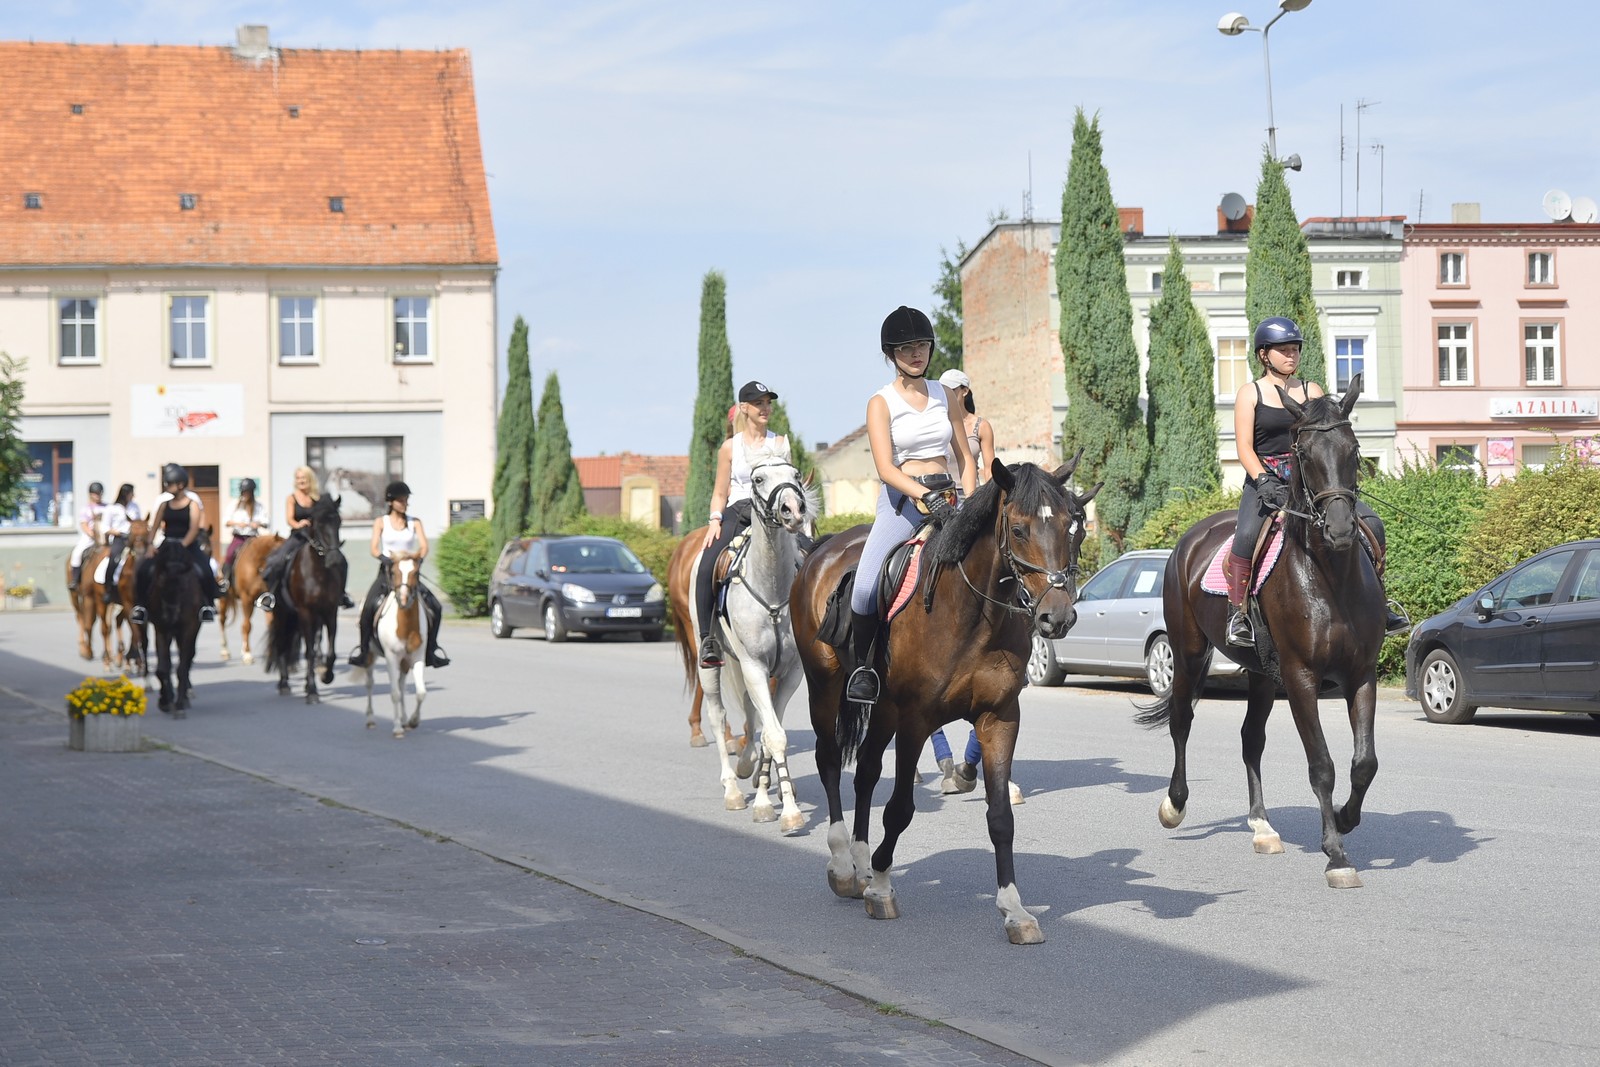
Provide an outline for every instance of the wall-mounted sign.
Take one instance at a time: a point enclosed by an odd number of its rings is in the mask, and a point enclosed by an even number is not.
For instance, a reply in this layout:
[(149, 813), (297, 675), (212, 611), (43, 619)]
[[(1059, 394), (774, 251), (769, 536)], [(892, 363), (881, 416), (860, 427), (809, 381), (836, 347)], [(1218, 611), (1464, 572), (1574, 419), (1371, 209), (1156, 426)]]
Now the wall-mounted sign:
[(1531, 393), (1513, 396), (1489, 398), (1490, 418), (1596, 418), (1600, 410), (1595, 396), (1563, 396)]
[(244, 434), (243, 388), (241, 384), (159, 384), (131, 386), (130, 434), (138, 438), (173, 437), (236, 437)]

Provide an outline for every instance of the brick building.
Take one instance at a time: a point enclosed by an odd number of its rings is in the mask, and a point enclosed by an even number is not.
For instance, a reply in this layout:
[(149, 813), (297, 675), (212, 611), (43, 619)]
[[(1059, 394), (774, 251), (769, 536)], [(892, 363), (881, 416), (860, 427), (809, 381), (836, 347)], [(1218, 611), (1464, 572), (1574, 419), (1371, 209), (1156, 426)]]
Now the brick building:
[(586, 507), (591, 514), (621, 516), (643, 524), (676, 533), (681, 531), (688, 465), (688, 456), (650, 456), (624, 452), (619, 455), (575, 458)]

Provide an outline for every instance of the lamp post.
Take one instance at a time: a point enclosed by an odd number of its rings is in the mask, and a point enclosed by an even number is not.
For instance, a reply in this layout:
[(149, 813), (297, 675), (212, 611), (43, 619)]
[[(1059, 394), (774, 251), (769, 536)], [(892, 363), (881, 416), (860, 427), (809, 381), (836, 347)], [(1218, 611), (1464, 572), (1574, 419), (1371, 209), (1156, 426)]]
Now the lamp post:
[(1275, 119), (1273, 113), (1271, 82), (1270, 55), (1268, 36), (1273, 25), (1286, 14), (1306, 9), (1313, 0), (1280, 0), (1278, 13), (1264, 27), (1258, 28), (1250, 25), (1245, 15), (1232, 11), (1220, 19), (1217, 26), (1218, 31), (1227, 36), (1237, 36), (1247, 31), (1262, 33), (1266, 78), (1269, 125), (1267, 129), (1269, 140), (1269, 152), (1274, 160), (1278, 159), (1275, 140)]

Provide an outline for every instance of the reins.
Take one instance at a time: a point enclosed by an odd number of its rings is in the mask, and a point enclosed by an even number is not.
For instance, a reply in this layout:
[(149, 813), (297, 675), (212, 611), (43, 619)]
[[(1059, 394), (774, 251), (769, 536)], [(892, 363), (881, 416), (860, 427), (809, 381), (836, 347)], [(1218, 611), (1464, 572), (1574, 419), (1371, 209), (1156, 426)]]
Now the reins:
[[(784, 526), (777, 514), (777, 498), (785, 489), (793, 488), (803, 502), (805, 498), (804, 490), (799, 481), (798, 469), (791, 463), (779, 460), (770, 460), (752, 465), (752, 477), (757, 470), (772, 466), (783, 466), (794, 472), (794, 476), (778, 483), (764, 498), (751, 492), (752, 509), (764, 527), (776, 531)], [(785, 594), (777, 604), (771, 603), (745, 579), (740, 566), (748, 552), (747, 539), (744, 547), (730, 564), (728, 582), (740, 585), (755, 602), (766, 611), (773, 626), (775, 652), (782, 653), (782, 619), (790, 604), (789, 586), (784, 586)], [(768, 667), (769, 675), (777, 669), (775, 662)]]
[[(1062, 589), (1074, 588), (1081, 571), (1076, 561), (1069, 563), (1067, 567), (1055, 570), (1020, 559), (1012, 552), (1004, 503), (1000, 501), (997, 505), (996, 537), (1001, 559), (1006, 563), (1011, 573), (1000, 577), (999, 582), (1016, 581), (1019, 604), (1008, 603), (993, 598), (977, 588), (964, 570), (964, 559), (957, 562), (957, 569), (968, 588), (981, 599), (1012, 613), (1030, 615), (1033, 611), (1033, 597), (1028, 591), (1022, 577), (1024, 573), (1044, 574), (1049, 588)], [(1078, 520), (1069, 502), (1068, 512), (1073, 515), (1074, 523)]]

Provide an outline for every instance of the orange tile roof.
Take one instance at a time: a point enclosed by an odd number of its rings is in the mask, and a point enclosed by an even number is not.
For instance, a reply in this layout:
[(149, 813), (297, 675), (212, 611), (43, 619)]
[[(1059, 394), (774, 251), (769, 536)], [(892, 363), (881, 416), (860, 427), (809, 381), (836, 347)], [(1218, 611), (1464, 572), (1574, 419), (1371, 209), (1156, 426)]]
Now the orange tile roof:
[[(227, 47), (0, 43), (0, 266), (159, 265), (494, 265), (498, 259), (482, 156), (468, 52), (275, 50), (262, 61), (243, 58)], [(194, 210), (180, 210), (180, 194), (196, 194)], [(330, 211), (329, 197), (343, 197), (344, 213)], [(40, 209), (25, 207), (26, 193), (39, 194)]]
[(625, 452), (619, 457), (622, 461), (622, 476), (642, 475), (654, 478), (658, 484), (659, 492), (665, 496), (680, 496), (685, 494), (689, 463), (689, 457), (685, 455), (641, 455)]
[(620, 488), (621, 482), (621, 458), (617, 456), (601, 456), (597, 457), (574, 457), (573, 461), (579, 473), (580, 485), (586, 489)]

